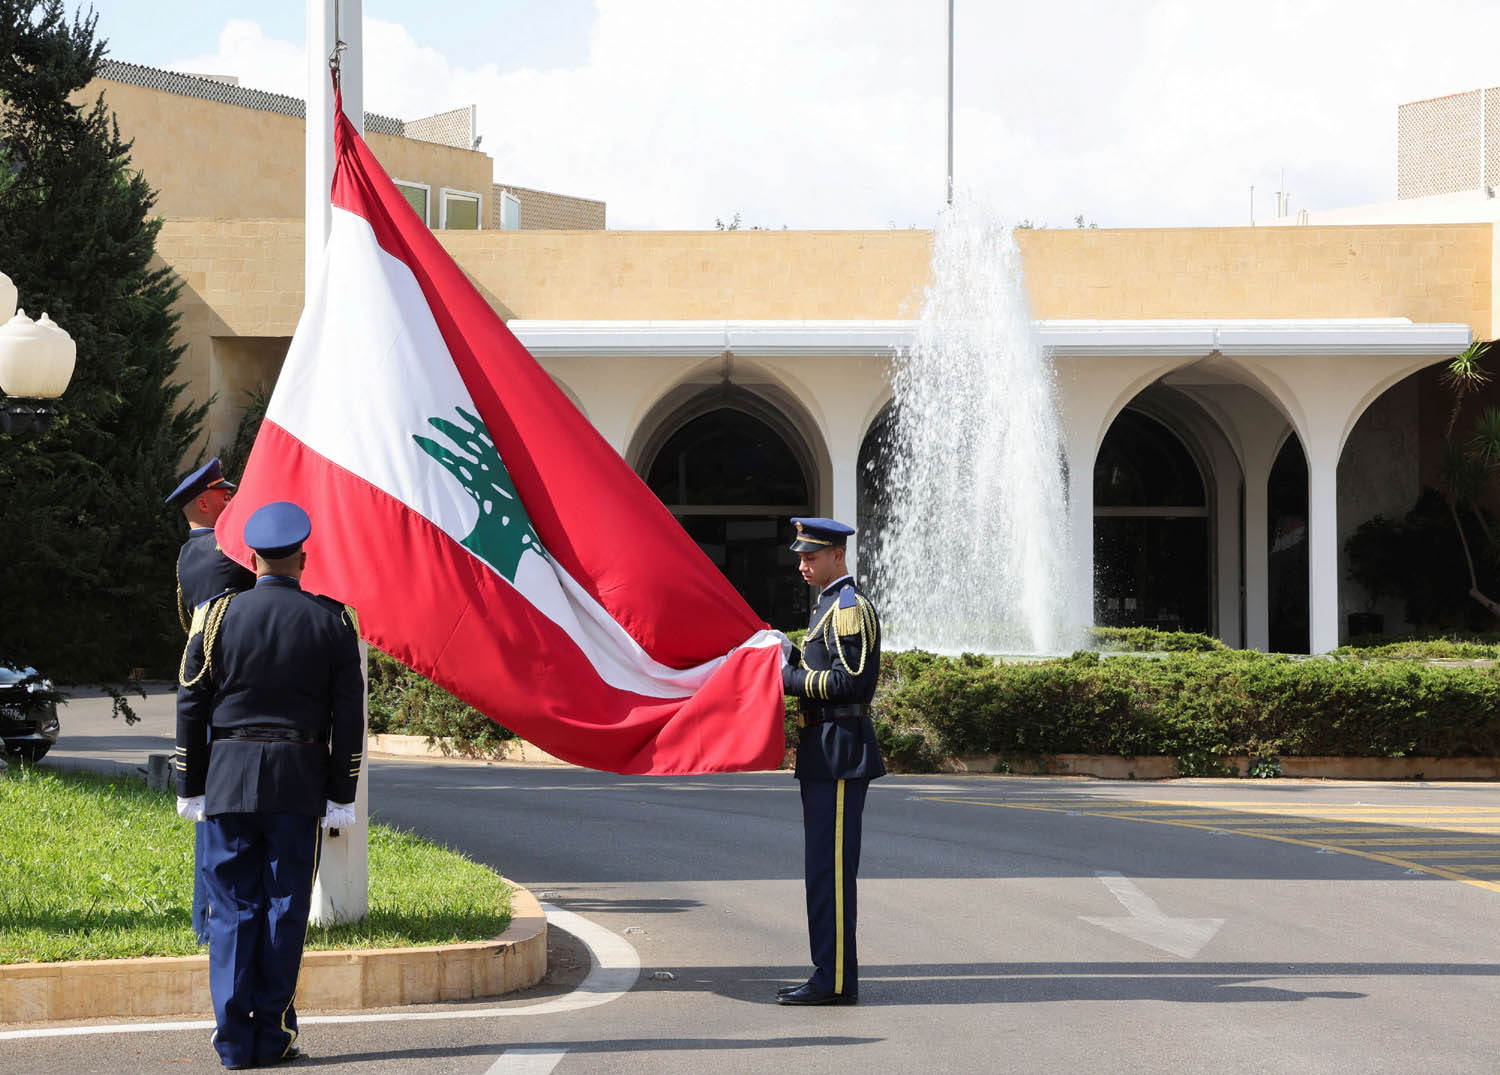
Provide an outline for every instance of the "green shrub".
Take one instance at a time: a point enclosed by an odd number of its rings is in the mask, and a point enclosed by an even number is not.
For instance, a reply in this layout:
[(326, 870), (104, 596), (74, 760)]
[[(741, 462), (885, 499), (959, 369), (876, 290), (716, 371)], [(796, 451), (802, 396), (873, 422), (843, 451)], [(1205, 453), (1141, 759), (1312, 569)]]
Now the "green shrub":
[(1170, 652), (1161, 658), (1078, 653), (1070, 657), (1032, 662), (1000, 663), (968, 657), (946, 658), (916, 651), (885, 655), (874, 708), (877, 725), (890, 725), (889, 742), (903, 749), (914, 765), (946, 755), (995, 754), (1007, 757), (1034, 757), (1065, 753), (1174, 756), (1185, 774), (1208, 775), (1222, 772), (1225, 757), (1249, 758), (1258, 773), (1274, 772), (1280, 757), (1290, 755), (1399, 756), (1500, 756), (1500, 673), (1494, 668), (1451, 668), (1409, 661), (1307, 659), (1223, 649), (1208, 652)]
[(1108, 627), (1096, 626), (1089, 629), (1089, 639), (1093, 650), (1104, 652), (1199, 652), (1220, 651), (1228, 648), (1219, 639), (1203, 634), (1175, 631), (1165, 631), (1140, 627)]
[(516, 738), (514, 734), (388, 655), (372, 647), (369, 651), (368, 689), (370, 730), (372, 734), (386, 733), (425, 736), (430, 744), (439, 743), (445, 752), (470, 757), (497, 756), (503, 752), (507, 742)]

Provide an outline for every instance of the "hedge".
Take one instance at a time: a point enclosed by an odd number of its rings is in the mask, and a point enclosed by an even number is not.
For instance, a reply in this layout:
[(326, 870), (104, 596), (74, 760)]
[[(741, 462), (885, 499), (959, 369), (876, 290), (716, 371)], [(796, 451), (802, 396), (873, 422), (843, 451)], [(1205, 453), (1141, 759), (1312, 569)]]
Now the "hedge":
[(439, 745), (444, 751), (470, 757), (497, 756), (503, 752), (506, 742), (517, 738), (514, 734), (383, 652), (371, 647), (368, 652), (369, 731), (373, 734), (404, 734), (425, 736), (430, 745)]
[[(1500, 672), (1493, 663), (1459, 667), (1429, 663), (1432, 659), (1494, 661), (1500, 648), (1489, 639), (1396, 640), (1314, 659), (1227, 649), (1207, 636), (1129, 629), (1095, 629), (1094, 644), (1116, 655), (1091, 651), (1045, 660), (1000, 661), (986, 656), (943, 657), (917, 650), (883, 654), (873, 713), (878, 740), (893, 770), (932, 771), (945, 756), (991, 754), (1018, 760), (1064, 753), (1173, 756), (1186, 776), (1218, 773), (1227, 757), (1244, 757), (1266, 769), (1282, 756), (1435, 757), (1500, 756)], [(451, 751), (472, 756), (498, 754), (513, 734), (377, 650), (370, 649), (370, 730), (422, 735)], [(796, 745), (796, 701), (786, 699), (786, 732), (789, 747)]]
[(1064, 753), (1175, 756), (1187, 772), (1216, 771), (1220, 759), (1237, 755), (1260, 761), (1281, 756), (1500, 756), (1500, 673), (1493, 667), (1442, 667), (1415, 660), (1360, 660), (1294, 657), (1225, 650), (1201, 653), (1169, 653), (1161, 657), (1114, 656), (1085, 651), (1066, 658), (1013, 664), (971, 655), (949, 659), (915, 651), (885, 655), (874, 707), (877, 728), (887, 726), (886, 738), (903, 740), (911, 762), (919, 766), (943, 755), (995, 754), (1004, 757), (1033, 757)]

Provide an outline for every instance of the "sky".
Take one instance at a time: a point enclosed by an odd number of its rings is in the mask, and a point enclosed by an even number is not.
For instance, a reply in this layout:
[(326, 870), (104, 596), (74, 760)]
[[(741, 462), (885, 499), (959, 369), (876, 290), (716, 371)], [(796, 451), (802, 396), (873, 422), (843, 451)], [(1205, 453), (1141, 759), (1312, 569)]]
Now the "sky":
[[(839, 228), (930, 227), (946, 198), (947, 0), (406, 0), (364, 0), (365, 108), (404, 120), (475, 104), (483, 151), (494, 157), (495, 181), (605, 200), (610, 227), (703, 229), (739, 214), (742, 227)], [(1244, 225), (1273, 218), (1278, 190), (1288, 192), (1290, 209), (1328, 209), (1395, 199), (1397, 105), (1500, 83), (1500, 4), (1493, 0), (983, 0), (955, 0), (955, 184), (1006, 221), (1070, 228), (1078, 216), (1101, 227)], [(111, 59), (191, 72), (235, 75), (246, 86), (305, 98), (305, 0), (92, 0)]]

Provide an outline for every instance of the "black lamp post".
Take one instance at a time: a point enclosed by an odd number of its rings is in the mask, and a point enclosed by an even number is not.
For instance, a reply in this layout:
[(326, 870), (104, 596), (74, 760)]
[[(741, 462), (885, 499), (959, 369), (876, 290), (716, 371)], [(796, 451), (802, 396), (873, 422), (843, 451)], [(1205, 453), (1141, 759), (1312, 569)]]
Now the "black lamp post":
[(59, 327), (44, 313), (39, 320), (33, 321), (17, 308), (17, 290), (8, 277), (0, 273), (0, 373), (0, 430), (5, 434), (20, 434), (44, 431), (58, 413), (54, 402), (67, 387), (76, 363), (76, 345), (68, 333)]

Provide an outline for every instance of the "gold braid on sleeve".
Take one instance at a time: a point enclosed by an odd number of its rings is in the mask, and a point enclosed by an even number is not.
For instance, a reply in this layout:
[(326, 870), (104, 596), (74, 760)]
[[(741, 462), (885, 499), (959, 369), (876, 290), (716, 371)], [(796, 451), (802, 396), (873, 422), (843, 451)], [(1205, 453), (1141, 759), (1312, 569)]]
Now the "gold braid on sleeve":
[[(200, 615), (201, 610), (195, 610), (188, 641), (184, 648), (179, 670), (179, 683), (185, 687), (195, 686), (206, 674), (212, 683), (212, 656), (227, 607), (234, 594), (229, 592), (208, 605), (206, 615)], [(203, 651), (204, 655), (203, 664), (198, 673), (191, 680), (187, 679), (187, 657), (192, 638), (201, 629), (204, 636)]]

